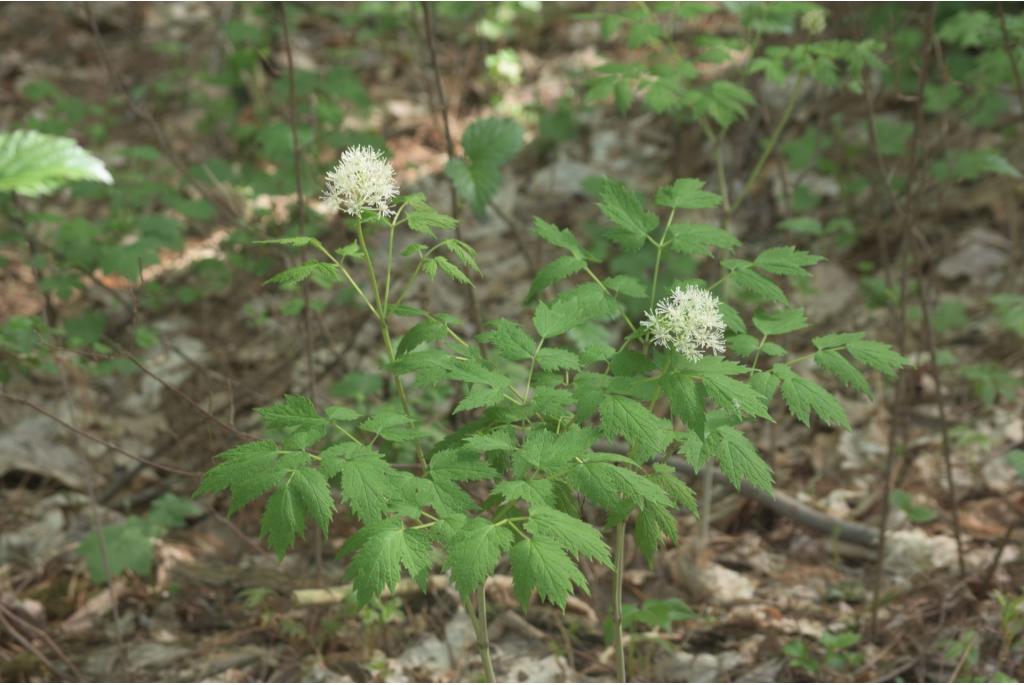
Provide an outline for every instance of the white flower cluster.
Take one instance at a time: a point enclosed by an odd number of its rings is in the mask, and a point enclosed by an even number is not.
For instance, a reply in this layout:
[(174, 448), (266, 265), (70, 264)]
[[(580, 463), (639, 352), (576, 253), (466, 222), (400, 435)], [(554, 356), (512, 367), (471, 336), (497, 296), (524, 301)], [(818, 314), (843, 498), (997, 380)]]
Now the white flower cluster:
[(329, 209), (356, 216), (363, 210), (368, 209), (376, 211), (385, 216), (390, 216), (393, 212), (389, 202), (400, 192), (395, 177), (395, 170), (382, 153), (370, 147), (357, 145), (346, 149), (342, 154), (338, 163), (326, 176), (326, 185), (322, 197)]
[(643, 324), (657, 345), (675, 350), (691, 361), (699, 361), (703, 356), (702, 349), (721, 355), (725, 350), (723, 335), (726, 325), (719, 310), (719, 301), (711, 292), (690, 284), (685, 289), (676, 287), (670, 296), (660, 301), (653, 312), (648, 312)]

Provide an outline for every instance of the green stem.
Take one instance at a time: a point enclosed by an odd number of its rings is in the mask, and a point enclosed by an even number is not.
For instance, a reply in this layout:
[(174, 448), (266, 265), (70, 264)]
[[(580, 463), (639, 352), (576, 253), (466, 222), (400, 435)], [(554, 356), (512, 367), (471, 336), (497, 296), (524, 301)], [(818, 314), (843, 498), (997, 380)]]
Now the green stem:
[(657, 250), (650, 295), (649, 307), (653, 308), (655, 303), (661, 262), (668, 230), (673, 221), (676, 210), (674, 207), (668, 217), (660, 238), (656, 245)]
[[(357, 239), (363, 254), (370, 280), (371, 286), (377, 305), (376, 314), (390, 365), (397, 361), (388, 325), (388, 305), (381, 294), (371, 253), (366, 242), (361, 220), (357, 220), (356, 225)], [(394, 380), (404, 412), (409, 418), (414, 418), (403, 383), (398, 373), (392, 369), (391, 374)], [(426, 460), (419, 439), (415, 443), (418, 460), (422, 466), (426, 468)]]
[(626, 312), (624, 307), (612, 294), (604, 284), (588, 266), (584, 266), (585, 271), (607, 296), (614, 300), (620, 305), (623, 318), (631, 330), (631, 331), (635, 332), (636, 328)]
[(485, 590), (486, 582), (480, 585), (478, 592), (478, 616), (476, 622), (478, 647), (482, 661), (485, 682), (496, 682), (496, 679), (492, 662), (489, 639), (486, 592)]
[(535, 369), (537, 356), (542, 347), (545, 339), (541, 337), (533, 354), (531, 357), (531, 362), (526, 383), (522, 404), (525, 405), (528, 401), (533, 374)]
[(766, 147), (732, 206), (729, 214), (736, 212), (749, 193), (752, 187), (775, 148), (787, 123), (791, 116), (798, 98), (803, 81), (803, 75), (800, 75), (791, 93), (781, 117), (773, 131)]
[(625, 522), (623, 521), (615, 526), (615, 536), (613, 590), (613, 613), (614, 647), (617, 682), (627, 682), (623, 635), (623, 607), (622, 600), (624, 569), (625, 543)]

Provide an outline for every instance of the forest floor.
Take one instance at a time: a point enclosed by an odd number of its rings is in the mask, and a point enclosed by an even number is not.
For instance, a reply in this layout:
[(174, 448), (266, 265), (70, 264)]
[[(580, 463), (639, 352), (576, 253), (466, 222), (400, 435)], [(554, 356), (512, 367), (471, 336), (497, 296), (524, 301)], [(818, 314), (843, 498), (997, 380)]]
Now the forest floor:
[[(93, 584), (76, 547), (95, 526), (142, 514), (166, 492), (189, 498), (214, 455), (238, 441), (235, 431), (259, 432), (253, 408), (309, 386), (309, 369), (293, 325), (277, 317), (289, 297), (239, 272), (228, 293), (167, 307), (148, 322), (162, 341), (137, 360), (146, 371), (133, 376), (85, 377), (68, 364), (63, 375), (14, 379), (3, 390), (36, 406), (0, 401), (0, 674), (4, 680), (129, 678), (143, 680), (453, 681), (479, 678), (473, 630), (444, 574), (433, 576), (427, 594), (411, 587), (362, 610), (344, 598), (343, 565), (334, 554), (353, 526), (342, 515), (323, 544), (308, 540), (281, 562), (258, 541), (259, 523), (255, 507), (227, 518), (225, 502), (209, 496), (199, 501), (202, 513), (156, 542), (152, 574), (128, 574), (106, 587)], [(987, 408), (967, 388), (939, 377), (924, 351), (908, 376), (913, 401), (903, 417), (907, 454), (898, 455), (895, 481), (921, 513), (918, 524), (893, 507), (875, 633), (870, 633), (870, 604), (877, 565), (876, 537), (854, 542), (807, 528), (800, 519), (725, 486), (716, 486), (709, 541), (701, 545), (695, 520), (680, 517), (681, 542), (660, 553), (652, 569), (632, 550), (626, 576), (626, 602), (680, 597), (700, 618), (631, 633), (628, 650), (634, 679), (668, 681), (864, 680), (986, 678), (997, 670), (1024, 678), (1023, 655), (1007, 653), (994, 588), (1013, 595), (1024, 585), (1024, 557), (1012, 529), (1024, 511), (1024, 492), (1003, 454), (1024, 443), (1024, 399), (1020, 394)], [(648, 113), (621, 117), (610, 107), (579, 114), (576, 136), (552, 149), (527, 148), (506, 175), (497, 202), (503, 216), (464, 217), (464, 238), (478, 250), (482, 272), (476, 294), (485, 318), (517, 317), (533, 274), (552, 255), (528, 230), (533, 215), (563, 226), (580, 226), (598, 215), (582, 189), (584, 179), (607, 174), (650, 192), (675, 176), (714, 177), (700, 133)], [(877, 529), (892, 417), (884, 391), (874, 399), (843, 398), (854, 429), (849, 433), (782, 420), (751, 436), (774, 465), (779, 495), (860, 531)], [(572, 601), (566, 611), (534, 603), (524, 617), (503, 574), (488, 585), (498, 678), (515, 681), (611, 681), (615, 672), (601, 626), (610, 606), (609, 573), (598, 565), (586, 569), (594, 595)], [(0, 10), (0, 123), (14, 126), (33, 106), (20, 95), (23, 84), (43, 78), (89, 102), (120, 97), (97, 53), (94, 35), (77, 4), (40, 11), (17, 3)], [(964, 302), (969, 312), (1000, 279), (1015, 277), (1008, 236), (1021, 234), (1020, 192), (996, 182), (929, 201), (924, 217), (933, 251), (933, 295)], [(411, 36), (407, 46), (368, 46), (356, 68), (379, 110), (368, 124), (383, 131), (406, 189), (422, 190), (439, 208), (447, 206), (444, 139), (432, 106), (421, 41)], [(573, 72), (598, 64), (596, 21), (558, 23), (516, 46), (524, 68), (521, 82), (492, 98), (479, 86), (479, 47), (439, 48), (456, 139), (473, 118), (532, 102), (551, 105), (572, 87)], [(131, 84), (144, 83), (172, 60), (198, 73), (217, 43), (221, 10), (206, 4), (95, 8), (114, 71)], [(807, 291), (794, 295), (821, 327), (792, 342), (795, 349), (819, 330), (862, 330), (891, 342), (891, 312), (868, 306), (857, 265), (880, 251), (891, 222), (874, 207), (855, 208), (862, 239), (844, 252), (824, 243), (805, 246), (826, 255)], [(322, 396), (344, 391), (344, 380), (375, 367), (374, 324), (354, 307), (328, 307), (316, 318), (313, 374)], [(784, 162), (775, 163), (733, 227), (751, 249), (782, 241), (774, 229), (786, 180)], [(220, 257), (220, 238), (233, 227), (215, 223), (190, 229), (187, 248), (150, 275), (159, 282), (188, 282), (190, 261)], [(971, 325), (942, 341), (963, 360), (1021, 363), (1020, 345)], [(30, 267), (15, 260), (0, 273), (0, 316), (42, 312)], [(193, 161), (218, 145), (196, 129), (193, 113), (168, 105), (153, 114), (177, 151)], [(100, 279), (65, 307), (69, 310), (104, 309), (112, 320), (132, 316), (132, 284)], [(294, 42), (295, 62), (315, 68), (323, 45), (351, 45), (354, 33), (343, 27), (303, 24)], [(943, 455), (939, 387), (943, 387), (965, 572), (961, 576)], [(729, 140), (729, 159), (739, 167), (756, 158), (758, 141), (774, 115), (769, 111)], [(795, 640), (821, 655), (825, 639), (851, 630), (860, 642), (835, 648), (814, 674), (794, 662)], [(155, 144), (146, 123), (125, 109), (105, 157), (127, 142)], [(469, 319), (464, 290), (439, 283), (416, 297)], [(798, 109), (794, 126), (863, 104), (825, 97)], [(194, 49), (172, 58), (153, 47), (166, 40), (187, 40)], [(294, 197), (262, 195), (246, 200), (260, 206), (283, 207)], [(279, 78), (284, 53), (272, 53), (269, 79)], [(147, 468), (137, 457), (184, 471), (178, 475)]]

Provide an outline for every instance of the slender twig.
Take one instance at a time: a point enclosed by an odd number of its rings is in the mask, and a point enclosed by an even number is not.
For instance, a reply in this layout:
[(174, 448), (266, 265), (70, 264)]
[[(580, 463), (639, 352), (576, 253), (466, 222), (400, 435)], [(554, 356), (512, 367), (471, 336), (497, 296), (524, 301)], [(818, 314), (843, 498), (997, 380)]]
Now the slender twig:
[[(58, 678), (65, 678), (65, 674), (50, 661), (43, 652), (26, 637), (19, 632), (7, 619), (8, 612), (4, 606), (0, 604), (0, 624), (11, 637), (29, 651)], [(81, 681), (81, 675), (77, 673), (76, 678)]]
[[(898, 337), (898, 350), (902, 355), (906, 350), (906, 330), (909, 241), (915, 215), (920, 136), (923, 122), (924, 89), (928, 78), (937, 5), (932, 1), (927, 18), (926, 38), (922, 43), (922, 62), (917, 87), (914, 128), (911, 141), (906, 200), (902, 205), (896, 205), (901, 215), (902, 227), (899, 251), (900, 257), (900, 278), (898, 298), (898, 311), (895, 324)], [(905, 374), (901, 372), (897, 380), (890, 411), (889, 445), (884, 466), (882, 509), (879, 525), (879, 544), (872, 584), (872, 598), (870, 604), (869, 634), (872, 640), (876, 637), (879, 605), (882, 589), (882, 579), (886, 547), (886, 532), (890, 507), (891, 481), (896, 452), (896, 438), (898, 433), (906, 440), (906, 420), (904, 404)]]
[[(287, 66), (289, 92), (288, 103), (288, 116), (293, 152), (293, 161), (300, 235), (306, 235), (305, 211), (301, 169), (301, 155), (297, 125), (296, 89), (295, 84), (293, 58), (287, 14), (286, 3), (278, 2), (278, 8), (280, 13)], [(314, 405), (318, 403), (310, 317), (311, 315), (309, 281), (303, 280), (301, 287), (303, 302), (303, 337), (307, 376), (307, 392)], [(322, 539), (321, 535), (314, 535), (314, 548), (316, 579), (317, 583), (321, 583), (323, 574)]]
[(200, 477), (203, 473), (181, 469), (152, 461), (129, 452), (118, 446), (98, 437), (77, 428), (30, 401), (26, 399), (14, 396), (0, 390), (0, 398), (23, 405), (52, 420), (74, 434), (104, 446), (109, 449), (147, 466), (160, 470), (192, 477)]
[(784, 110), (771, 134), (770, 138), (749, 177), (731, 205), (731, 213), (736, 213), (751, 191), (753, 186), (774, 150), (793, 112), (801, 91), (803, 83), (803, 74), (797, 78)]
[(64, 664), (68, 667), (75, 679), (81, 682), (84, 678), (79, 670), (57, 643), (46, 631), (21, 618), (15, 611), (0, 602), (0, 621), (12, 636), (25, 646), (57, 675), (62, 678), (67, 677), (52, 666), (30, 641), (24, 642), (18, 639), (19, 635), (7, 621), (17, 623), (20, 628), (36, 633), (57, 655)]
[(82, 5), (94, 36), (100, 59), (112, 84), (122, 92), (132, 112), (146, 124), (155, 138), (162, 151), (179, 173), (183, 180), (207, 200), (218, 207), (224, 217), (233, 220), (238, 217), (238, 212), (229, 200), (217, 193), (213, 193), (204, 185), (199, 183), (193, 178), (185, 161), (172, 146), (162, 127), (152, 114), (134, 95), (129, 87), (118, 75), (113, 66), (103, 37), (89, 2), (83, 2)]
[(922, 312), (922, 322), (932, 367), (932, 373), (936, 386), (935, 391), (940, 423), (941, 445), (947, 487), (951, 505), (951, 515), (957, 551), (958, 570), (961, 578), (966, 575), (966, 571), (956, 483), (953, 474), (951, 441), (949, 436), (947, 410), (934, 331), (932, 324), (926, 285), (929, 279), (925, 277), (920, 280), (919, 295)]
[[(442, 82), (435, 43), (435, 29), (433, 19), (433, 8), (430, 2), (422, 1), (421, 6), (431, 69), (433, 73), (433, 79), (440, 110), (439, 114), (442, 121), (447, 155), (449, 160), (455, 159), (455, 148), (449, 121), (449, 108)], [(472, 322), (477, 331), (483, 330), (480, 307), (473, 286), (468, 286), (467, 294)], [(451, 211), (453, 217), (458, 218), (458, 199), (454, 183), (449, 177), (448, 182), (450, 190)], [(463, 240), (460, 224), (455, 225), (455, 233), (458, 240)]]

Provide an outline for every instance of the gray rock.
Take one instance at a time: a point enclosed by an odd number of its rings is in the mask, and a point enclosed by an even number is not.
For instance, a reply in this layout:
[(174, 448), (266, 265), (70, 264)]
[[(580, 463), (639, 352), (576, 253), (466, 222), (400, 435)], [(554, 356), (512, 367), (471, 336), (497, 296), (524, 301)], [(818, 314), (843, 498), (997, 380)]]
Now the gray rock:
[(447, 644), (432, 634), (428, 634), (408, 648), (397, 659), (406, 671), (422, 670), (428, 673), (432, 673), (451, 670), (452, 662)]

